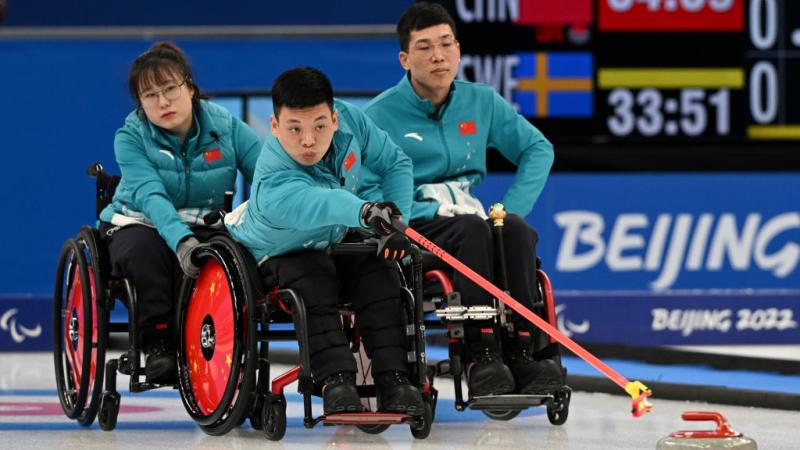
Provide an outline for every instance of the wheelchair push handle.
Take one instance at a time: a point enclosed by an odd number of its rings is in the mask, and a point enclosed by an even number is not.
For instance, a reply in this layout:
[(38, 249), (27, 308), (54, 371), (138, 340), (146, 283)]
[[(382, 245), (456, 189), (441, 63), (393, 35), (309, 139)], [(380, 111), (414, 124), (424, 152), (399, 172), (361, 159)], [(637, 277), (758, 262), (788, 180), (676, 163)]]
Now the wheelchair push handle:
[(95, 178), (101, 173), (105, 170), (100, 162), (95, 162), (87, 168), (87, 174), (91, 177)]
[(224, 209), (217, 209), (210, 212), (203, 216), (203, 223), (208, 226), (214, 225), (223, 221), (227, 213), (231, 212), (233, 208), (232, 208), (234, 192), (232, 191), (225, 191), (224, 196)]
[(225, 191), (224, 196), (224, 209), (226, 213), (231, 212), (233, 208), (233, 201), (234, 191)]

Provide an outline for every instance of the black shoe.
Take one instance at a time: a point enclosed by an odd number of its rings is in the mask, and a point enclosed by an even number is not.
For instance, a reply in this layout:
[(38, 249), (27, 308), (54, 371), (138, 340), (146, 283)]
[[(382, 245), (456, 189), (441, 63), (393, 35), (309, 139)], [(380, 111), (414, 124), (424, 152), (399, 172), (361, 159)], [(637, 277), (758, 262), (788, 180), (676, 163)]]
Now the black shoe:
[(159, 384), (176, 384), (177, 373), (176, 366), (176, 359), (174, 352), (170, 352), (165, 348), (161, 348), (150, 351), (147, 355), (145, 366), (146, 381)]
[(351, 372), (338, 372), (326, 377), (322, 391), (324, 414), (329, 414), (355, 412), (363, 411), (363, 406), (355, 384), (355, 374)]
[(377, 399), (380, 411), (399, 413), (407, 413), (415, 416), (424, 414), (424, 403), (420, 392), (417, 387), (411, 385), (406, 374), (396, 371), (384, 371), (374, 376), (377, 389)]
[(564, 385), (564, 381), (560, 365), (555, 360), (547, 358), (536, 361), (531, 354), (534, 341), (530, 332), (520, 331), (517, 337), (516, 344), (510, 347), (511, 351), (506, 354), (506, 361), (511, 369), (517, 386), (518, 393), (523, 394), (541, 395), (552, 393)]
[(499, 395), (514, 392), (515, 384), (510, 368), (503, 363), (502, 359), (493, 346), (485, 345), (472, 352), (473, 364), (468, 368), (467, 373), (469, 392), (469, 398), (480, 396)]
[(553, 393), (558, 389), (562, 387), (564, 383), (560, 366), (553, 359), (544, 359), (536, 362), (526, 351), (514, 354), (509, 361), (509, 365), (512, 371), (520, 394), (533, 394), (540, 395)]
[(145, 374), (147, 382), (162, 384), (175, 384), (177, 380), (177, 370), (175, 345), (171, 338), (172, 334), (168, 328), (157, 329), (146, 327), (143, 330), (143, 350), (146, 355), (145, 368)]

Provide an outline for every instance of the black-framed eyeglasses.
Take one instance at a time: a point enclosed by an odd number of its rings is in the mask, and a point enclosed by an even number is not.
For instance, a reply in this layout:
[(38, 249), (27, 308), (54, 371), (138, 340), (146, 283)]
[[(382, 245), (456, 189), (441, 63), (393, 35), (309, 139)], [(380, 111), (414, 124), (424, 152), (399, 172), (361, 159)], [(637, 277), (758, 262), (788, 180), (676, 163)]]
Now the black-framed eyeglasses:
[(157, 103), (160, 95), (163, 95), (166, 100), (173, 101), (179, 99), (181, 94), (182, 89), (180, 88), (189, 80), (185, 79), (179, 83), (172, 83), (168, 84), (162, 89), (158, 91), (152, 91), (144, 93), (140, 97), (142, 104), (153, 105)]
[(424, 58), (428, 58), (432, 56), (437, 46), (443, 54), (448, 54), (453, 52), (457, 48), (458, 40), (451, 36), (446, 36), (437, 42), (423, 41), (419, 42), (410, 49)]

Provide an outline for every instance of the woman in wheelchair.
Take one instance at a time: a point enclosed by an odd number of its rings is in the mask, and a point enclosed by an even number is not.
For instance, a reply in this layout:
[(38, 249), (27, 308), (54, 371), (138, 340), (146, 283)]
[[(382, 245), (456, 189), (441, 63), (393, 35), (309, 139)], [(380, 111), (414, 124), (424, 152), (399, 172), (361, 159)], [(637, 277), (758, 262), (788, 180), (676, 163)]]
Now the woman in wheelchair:
[[(338, 306), (341, 295), (352, 302), (367, 354), (371, 359), (379, 406), (382, 411), (422, 415), (425, 408), (419, 389), (409, 381), (404, 315), (401, 299), (401, 279), (394, 260), (403, 258), (409, 251), (409, 241), (389, 226), (393, 216), (407, 215), (410, 209), (412, 182), (410, 160), (354, 106), (333, 99), (332, 85), (323, 73), (313, 68), (295, 68), (280, 74), (272, 88), (274, 113), (270, 118), (272, 137), (267, 138), (257, 163), (250, 201), (227, 216), (226, 223), (232, 236), (250, 251), (271, 284), (297, 291), (306, 305), (312, 376), (316, 387), (321, 390), (325, 414), (362, 411), (363, 407), (355, 383), (356, 364), (341, 325)], [(344, 238), (348, 228), (373, 229), (379, 236), (378, 255), (332, 255), (325, 251)], [(396, 203), (370, 203), (356, 196), (362, 165), (383, 178), (386, 199)]]
[(190, 256), (206, 234), (197, 228), (206, 212), (223, 207), (225, 191), (234, 191), (237, 169), (251, 182), (261, 142), (253, 131), (225, 109), (206, 100), (195, 82), (187, 59), (180, 49), (170, 43), (160, 42), (155, 44), (133, 62), (129, 76), (129, 91), (137, 106), (115, 135), (114, 148), (122, 178), (111, 203), (101, 213), (101, 232), (108, 245), (112, 275), (131, 279), (136, 287), (141, 345), (147, 355), (145, 373), (148, 381), (163, 384), (174, 384), (176, 371), (174, 326), (175, 304), (182, 273), (195, 278), (199, 269), (194, 265)]

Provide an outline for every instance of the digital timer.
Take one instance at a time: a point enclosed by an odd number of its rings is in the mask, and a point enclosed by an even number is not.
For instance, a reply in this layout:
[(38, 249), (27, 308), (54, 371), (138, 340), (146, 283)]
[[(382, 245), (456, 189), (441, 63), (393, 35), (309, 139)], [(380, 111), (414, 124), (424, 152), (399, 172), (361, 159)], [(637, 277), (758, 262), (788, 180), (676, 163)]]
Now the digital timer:
[(688, 136), (697, 136), (705, 134), (710, 124), (713, 135), (725, 136), (730, 133), (730, 91), (726, 89), (707, 91), (703, 89), (682, 89), (676, 93), (649, 88), (635, 92), (629, 89), (618, 88), (611, 91), (608, 96), (608, 103), (614, 110), (607, 120), (608, 129), (614, 136), (623, 137), (637, 132), (643, 136), (656, 136), (662, 134), (673, 136), (680, 134)]

